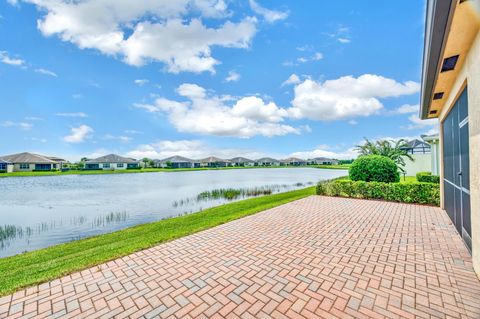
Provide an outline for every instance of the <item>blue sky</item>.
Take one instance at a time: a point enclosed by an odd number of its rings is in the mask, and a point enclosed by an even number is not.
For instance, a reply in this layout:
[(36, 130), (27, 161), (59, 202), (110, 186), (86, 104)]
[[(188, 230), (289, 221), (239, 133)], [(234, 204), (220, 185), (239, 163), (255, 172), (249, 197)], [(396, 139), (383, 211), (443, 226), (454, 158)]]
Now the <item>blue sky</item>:
[(352, 147), (361, 142), (363, 137), (374, 139), (385, 138), (413, 137), (435, 131), (435, 122), (418, 120), (419, 88), (424, 26), (424, 1), (307, 1), (151, 0), (143, 1), (111, 0), (86, 0), (73, 3), (63, 0), (9, 0), (0, 2), (0, 135), (0, 154), (29, 151), (66, 157), (71, 160), (112, 153), (137, 157), (163, 158), (175, 154), (198, 158), (210, 155), (259, 157), (265, 155), (280, 157), (294, 155), (303, 157), (326, 156), (348, 158), (353, 156)]

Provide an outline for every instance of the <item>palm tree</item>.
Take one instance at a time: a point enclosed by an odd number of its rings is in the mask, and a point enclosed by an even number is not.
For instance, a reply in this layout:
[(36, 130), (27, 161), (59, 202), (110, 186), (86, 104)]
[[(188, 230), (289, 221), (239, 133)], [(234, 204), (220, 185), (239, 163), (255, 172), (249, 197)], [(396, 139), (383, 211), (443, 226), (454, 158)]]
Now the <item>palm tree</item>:
[(142, 161), (144, 164), (144, 168), (148, 168), (148, 165), (150, 161), (151, 160), (147, 158), (143, 158)]
[(400, 139), (396, 141), (392, 140), (379, 140), (375, 142), (365, 139), (365, 143), (362, 145), (357, 145), (356, 149), (360, 154), (360, 156), (367, 155), (378, 155), (385, 156), (393, 160), (397, 165), (399, 169), (402, 173), (405, 173), (404, 167), (406, 166), (405, 159), (406, 158), (414, 162), (414, 159), (410, 153), (409, 155), (405, 149), (408, 146), (407, 141), (403, 139)]

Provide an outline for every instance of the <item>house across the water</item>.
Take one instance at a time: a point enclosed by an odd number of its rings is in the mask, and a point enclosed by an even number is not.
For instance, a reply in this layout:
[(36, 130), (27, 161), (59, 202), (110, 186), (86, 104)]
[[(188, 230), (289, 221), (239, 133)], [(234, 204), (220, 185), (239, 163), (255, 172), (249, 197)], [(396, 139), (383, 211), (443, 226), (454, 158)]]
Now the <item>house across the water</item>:
[(87, 160), (85, 163), (85, 170), (117, 170), (132, 169), (136, 169), (140, 167), (139, 162), (134, 159), (128, 158), (123, 157), (115, 154), (110, 154), (95, 159)]
[(231, 163), (229, 160), (223, 159), (216, 157), (212, 156), (200, 160), (201, 166), (204, 167), (226, 167), (231, 165)]
[(328, 158), (324, 157), (315, 157), (317, 158), (310, 159), (306, 162), (310, 165), (338, 165), (338, 160)]
[(308, 162), (304, 160), (299, 158), (291, 157), (286, 159), (280, 160), (281, 165), (294, 166), (300, 166), (308, 164), (306, 163)]
[(48, 171), (53, 170), (60, 169), (62, 165), (62, 159), (52, 160), (50, 157), (26, 152), (22, 153), (8, 155), (0, 157), (0, 171), (11, 172), (39, 171)]
[(278, 166), (280, 165), (280, 161), (273, 158), (266, 157), (255, 160), (255, 164), (258, 166)]
[(162, 168), (191, 168), (200, 167), (200, 162), (195, 160), (180, 156), (175, 155), (161, 160), (154, 160), (155, 164), (155, 167)]
[(237, 157), (230, 159), (231, 166), (253, 166), (255, 165), (255, 161), (252, 160), (244, 157)]

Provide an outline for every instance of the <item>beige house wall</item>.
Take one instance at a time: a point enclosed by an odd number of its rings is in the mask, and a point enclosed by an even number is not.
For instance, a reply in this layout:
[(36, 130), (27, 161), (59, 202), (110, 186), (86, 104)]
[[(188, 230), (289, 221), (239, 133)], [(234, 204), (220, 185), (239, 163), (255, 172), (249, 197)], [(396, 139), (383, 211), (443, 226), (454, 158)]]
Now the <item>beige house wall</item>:
[[(468, 124), (469, 128), (469, 139), (470, 183), (471, 213), (472, 233), (472, 253), (473, 263), (475, 270), (480, 278), (480, 33), (478, 33), (471, 47), (464, 64), (453, 86), (445, 105), (440, 114), (439, 119), (442, 123), (462, 91), (467, 84), (467, 88), (469, 120)], [(440, 132), (440, 157), (443, 158), (442, 139), (442, 132)], [(443, 180), (443, 162), (440, 169), (441, 176)], [(442, 187), (442, 196), (443, 198), (443, 183), (441, 183)], [(442, 198), (442, 209), (444, 207)]]
[(415, 176), (417, 173), (422, 172), (430, 172), (431, 170), (431, 154), (413, 154), (412, 156), (414, 160), (414, 161), (409, 160), (408, 158), (404, 158), (405, 164), (406, 164), (404, 168), (405, 172), (406, 172), (406, 176)]
[[(127, 163), (123, 163), (123, 167), (119, 167), (118, 164), (119, 163), (103, 163), (98, 166), (104, 170), (123, 170), (127, 169)], [(110, 164), (110, 167), (104, 167), (104, 164)]]
[(27, 169), (22, 169), (21, 170), (20, 165), (21, 164), (17, 163), (13, 165), (13, 172), (24, 172), (33, 171), (35, 167), (35, 165), (33, 164), (29, 164), (29, 168)]

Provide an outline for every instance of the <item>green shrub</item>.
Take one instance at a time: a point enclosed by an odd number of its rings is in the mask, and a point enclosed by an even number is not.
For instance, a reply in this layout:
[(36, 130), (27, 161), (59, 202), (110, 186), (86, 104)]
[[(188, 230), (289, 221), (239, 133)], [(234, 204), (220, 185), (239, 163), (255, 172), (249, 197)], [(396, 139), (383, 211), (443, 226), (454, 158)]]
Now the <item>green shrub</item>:
[(440, 202), (440, 186), (432, 183), (418, 182), (400, 183), (366, 182), (362, 181), (340, 180), (335, 180), (331, 181), (324, 181), (317, 184), (317, 195), (335, 196), (368, 199), (377, 199), (397, 202), (425, 204), (439, 206)]
[(420, 172), (416, 174), (416, 178), (418, 182), (423, 182), (440, 184), (440, 177), (436, 175), (433, 175), (429, 172)]
[(400, 179), (398, 168), (394, 161), (387, 157), (378, 155), (367, 155), (365, 156), (361, 156), (354, 161), (351, 166), (349, 170), (349, 178), (354, 181), (358, 181), (373, 182), (371, 181), (388, 183), (393, 182), (398, 182)]

